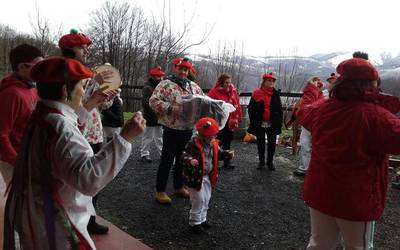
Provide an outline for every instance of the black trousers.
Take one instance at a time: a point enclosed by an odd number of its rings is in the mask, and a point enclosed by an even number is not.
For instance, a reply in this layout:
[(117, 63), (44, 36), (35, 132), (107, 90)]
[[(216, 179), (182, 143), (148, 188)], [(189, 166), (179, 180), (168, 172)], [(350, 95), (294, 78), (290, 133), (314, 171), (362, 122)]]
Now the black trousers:
[[(102, 143), (98, 143), (96, 144), (90, 144), (91, 147), (94, 153), (95, 154), (96, 154), (100, 151), (102, 147)], [(100, 194), (98, 194), (92, 198), (92, 202), (94, 207), (96, 208), (97, 207), (97, 203), (98, 195)]]
[(226, 124), (226, 126), (220, 131), (219, 132), (217, 136), (217, 139), (220, 140), (220, 146), (221, 146), (223, 150), (229, 150), (231, 147), (231, 143), (233, 139), (234, 132), (230, 131), (228, 127), (228, 124)]
[(192, 130), (175, 130), (167, 128), (164, 128), (163, 133), (163, 143), (161, 159), (157, 174), (157, 179), (156, 188), (157, 192), (165, 192), (171, 167), (174, 165), (173, 182), (175, 189), (179, 189), (183, 187), (183, 180), (182, 171), (183, 167), (180, 161), (180, 158), (185, 147), (187, 143), (191, 138), (192, 134)]
[(267, 135), (267, 144), (268, 142), (267, 149), (267, 164), (273, 162), (273, 158), (275, 153), (276, 145), (276, 141), (277, 135), (273, 132), (271, 128), (260, 128), (257, 133), (256, 138), (257, 136), (257, 144), (258, 154), (260, 162), (264, 162), (265, 164), (265, 135)]

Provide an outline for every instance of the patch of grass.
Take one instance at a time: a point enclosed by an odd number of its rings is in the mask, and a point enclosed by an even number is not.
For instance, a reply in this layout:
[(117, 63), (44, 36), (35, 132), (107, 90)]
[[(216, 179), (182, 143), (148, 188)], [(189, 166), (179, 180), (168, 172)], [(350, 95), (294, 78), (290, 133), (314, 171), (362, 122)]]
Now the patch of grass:
[(288, 129), (282, 128), (282, 135), (281, 133), (280, 137), (292, 137), (293, 133), (292, 129)]
[(133, 116), (134, 112), (125, 112), (123, 113), (124, 119), (124, 121), (127, 121), (128, 120)]

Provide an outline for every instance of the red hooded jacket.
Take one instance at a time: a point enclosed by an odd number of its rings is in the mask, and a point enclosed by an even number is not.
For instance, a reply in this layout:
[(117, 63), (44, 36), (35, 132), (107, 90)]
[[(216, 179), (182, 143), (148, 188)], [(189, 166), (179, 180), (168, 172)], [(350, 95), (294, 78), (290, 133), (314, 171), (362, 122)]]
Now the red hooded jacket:
[(14, 165), (23, 135), (26, 126), (38, 98), (36, 88), (26, 83), (15, 75), (11, 75), (2, 79), (0, 86), (0, 160), (8, 163)]
[(326, 214), (335, 217), (355, 221), (369, 221), (376, 220), (383, 214), (388, 180), (388, 159), (387, 154), (400, 154), (400, 120), (381, 105), (381, 100), (377, 89), (373, 87), (367, 89), (360, 95), (349, 96), (347, 101), (339, 100), (335, 97), (325, 100), (318, 100), (319, 90), (313, 84), (308, 84), (305, 88), (300, 109), (297, 114), (299, 123), (312, 133), (312, 156), (304, 184), (304, 199), (309, 206)]

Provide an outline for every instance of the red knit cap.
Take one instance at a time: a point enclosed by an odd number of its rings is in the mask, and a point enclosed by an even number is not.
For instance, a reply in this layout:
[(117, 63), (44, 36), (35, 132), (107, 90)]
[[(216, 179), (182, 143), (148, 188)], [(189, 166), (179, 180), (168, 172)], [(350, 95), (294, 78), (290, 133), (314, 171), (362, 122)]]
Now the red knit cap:
[(349, 59), (342, 62), (337, 66), (336, 70), (340, 75), (339, 79), (340, 78), (347, 80), (378, 80), (379, 76), (378, 72), (374, 66), (368, 61), (364, 59), (358, 58), (351, 58), (353, 59)]
[(188, 68), (189, 70), (193, 67), (189, 60), (189, 58), (184, 57), (186, 58), (181, 59), (183, 58), (175, 58), (172, 62), (175, 66), (179, 66)]
[(65, 80), (74, 81), (78, 81), (84, 79), (89, 78), (93, 76), (93, 74), (90, 70), (77, 60), (60, 57), (52, 57), (39, 62), (34, 65), (31, 70), (31, 78), (35, 81), (39, 83), (52, 83), (65, 82)]
[(165, 76), (165, 71), (164, 73), (161, 69), (161, 67), (156, 67), (158, 68), (154, 68), (149, 71), (149, 74), (150, 76), (161, 77)]
[(92, 41), (87, 37), (83, 34), (79, 33), (78, 32), (76, 29), (71, 29), (70, 34), (65, 35), (60, 38), (59, 42), (59, 46), (61, 49), (70, 48), (86, 44), (88, 46), (92, 44)]
[(269, 79), (273, 79), (275, 82), (277, 79), (273, 74), (271, 71), (270, 73), (266, 73), (262, 75), (262, 79), (264, 80)]
[(213, 119), (209, 117), (203, 117), (196, 122), (195, 127), (196, 129), (199, 133), (201, 137), (215, 136), (218, 134), (219, 130), (219, 126), (217, 122)]

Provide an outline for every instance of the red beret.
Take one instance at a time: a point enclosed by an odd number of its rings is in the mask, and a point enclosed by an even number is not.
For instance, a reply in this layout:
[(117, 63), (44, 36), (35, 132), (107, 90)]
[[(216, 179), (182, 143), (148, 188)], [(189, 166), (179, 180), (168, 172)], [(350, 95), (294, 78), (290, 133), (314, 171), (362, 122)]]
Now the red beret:
[(378, 80), (379, 76), (378, 72), (374, 66), (368, 61), (364, 59), (358, 58), (351, 58), (353, 59), (349, 59), (342, 62), (337, 66), (336, 71), (340, 74), (340, 78), (347, 80)]
[(275, 82), (277, 79), (273, 74), (272, 72), (268, 73), (263, 74), (262, 79), (264, 80), (269, 79), (273, 79)]
[(211, 136), (215, 136), (218, 134), (219, 130), (219, 126), (217, 122), (213, 119), (209, 117), (203, 117), (196, 122), (195, 127), (198, 132), (199, 132), (200, 136), (204, 137)]
[(78, 81), (84, 79), (89, 78), (93, 76), (93, 74), (90, 70), (77, 60), (60, 57), (51, 57), (40, 62), (34, 65), (31, 70), (31, 78), (35, 81), (41, 83), (50, 83), (65, 82), (65, 78), (64, 73), (67, 72), (69, 81)]
[(183, 58), (179, 57), (178, 57), (174, 59), (173, 58), (172, 63), (173, 65), (177, 65), (179, 62), (183, 60)]
[(149, 75), (152, 76), (161, 77), (165, 76), (165, 71), (164, 73), (161, 69), (161, 67), (156, 67), (158, 68), (154, 68), (149, 71)]
[(172, 62), (175, 66), (179, 66), (188, 68), (189, 70), (193, 67), (188, 58), (175, 58)]
[(92, 41), (86, 36), (84, 34), (78, 33), (78, 31), (74, 29), (72, 29), (69, 34), (62, 36), (59, 41), (59, 46), (61, 49), (70, 48), (86, 44), (88, 46), (92, 44)]

